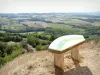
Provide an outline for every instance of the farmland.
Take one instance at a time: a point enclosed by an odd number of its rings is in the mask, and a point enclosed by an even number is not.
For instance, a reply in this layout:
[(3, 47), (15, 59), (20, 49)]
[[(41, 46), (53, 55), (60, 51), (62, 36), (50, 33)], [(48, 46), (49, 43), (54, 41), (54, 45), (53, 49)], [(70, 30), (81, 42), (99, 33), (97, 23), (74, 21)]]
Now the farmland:
[[(83, 28), (75, 27), (78, 26), (82, 26), (86, 25), (85, 26), (89, 25), (94, 26), (100, 26), (100, 21), (99, 23), (100, 18), (94, 15), (87, 15), (85, 12), (85, 14), (83, 13), (78, 15), (74, 13), (56, 13), (40, 14), (39, 13), (37, 14), (32, 13), (30, 14), (19, 14), (19, 16), (14, 14), (11, 15), (13, 16), (9, 15), (8, 14), (8, 18), (6, 14), (6, 17), (2, 17), (1, 15), (0, 19), (0, 23), (2, 27), (0, 28), (7, 30), (13, 30), (11, 31), (16, 30), (18, 31), (22, 30), (27, 31), (25, 32), (30, 31), (30, 32), (34, 31), (35, 28), (46, 28), (50, 27), (53, 28), (68, 29), (73, 29), (71, 30), (76, 29), (77, 31), (77, 29), (82, 31), (82, 33), (85, 33)], [(3, 13), (2, 15), (4, 16)], [(18, 17), (21, 16), (23, 17)], [(31, 17), (29, 16), (31, 15)]]
[(91, 25), (100, 26), (100, 22), (95, 22)]
[(78, 32), (78, 34), (84, 34), (85, 32), (85, 30), (81, 28), (73, 28), (72, 26), (64, 24), (48, 24), (50, 27), (59, 29), (64, 30), (69, 32), (72, 31)]
[(19, 24), (13, 24), (11, 25), (4, 26), (4, 28), (16, 27), (20, 27), (25, 25)]
[(28, 26), (29, 27), (33, 27), (40, 28), (44, 28), (49, 27), (47, 23), (39, 21), (25, 21), (27, 22), (22, 22), (22, 24), (24, 24)]
[(25, 30), (26, 28), (27, 27), (22, 24), (12, 24), (10, 25), (6, 25), (2, 27), (3, 29), (12, 30)]

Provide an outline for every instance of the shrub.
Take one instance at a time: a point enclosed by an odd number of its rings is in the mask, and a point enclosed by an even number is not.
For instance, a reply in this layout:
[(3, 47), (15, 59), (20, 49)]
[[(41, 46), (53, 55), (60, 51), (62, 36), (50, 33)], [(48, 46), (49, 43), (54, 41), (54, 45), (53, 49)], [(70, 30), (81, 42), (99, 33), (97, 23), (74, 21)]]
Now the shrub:
[(43, 45), (38, 45), (37, 47), (36, 45), (36, 50), (39, 51), (48, 49), (48, 45), (42, 46)]
[(42, 46), (43, 45), (38, 45), (37, 47), (36, 45), (36, 50), (39, 51), (41, 50)]
[(37, 47), (35, 46), (39, 45), (39, 39), (32, 35), (28, 35), (27, 40), (28, 43), (34, 47)]
[(3, 64), (4, 66), (4, 62), (2, 57), (0, 57), (0, 68)]

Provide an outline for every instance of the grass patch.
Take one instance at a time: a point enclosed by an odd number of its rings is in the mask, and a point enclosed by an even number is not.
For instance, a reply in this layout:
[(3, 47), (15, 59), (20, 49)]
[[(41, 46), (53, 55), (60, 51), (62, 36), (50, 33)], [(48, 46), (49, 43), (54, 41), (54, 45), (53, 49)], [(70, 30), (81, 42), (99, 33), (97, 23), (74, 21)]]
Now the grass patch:
[(4, 62), (9, 62), (10, 61), (19, 55), (21, 55), (23, 53), (21, 49), (16, 49), (18, 50), (13, 50), (12, 54), (7, 56), (3, 58)]
[(72, 28), (72, 26), (64, 25), (66, 24), (55, 24), (49, 23), (48, 25), (53, 28), (57, 28), (61, 29)]
[(87, 37), (88, 42), (90, 40), (100, 41), (100, 36), (94, 35), (90, 35), (88, 39)]

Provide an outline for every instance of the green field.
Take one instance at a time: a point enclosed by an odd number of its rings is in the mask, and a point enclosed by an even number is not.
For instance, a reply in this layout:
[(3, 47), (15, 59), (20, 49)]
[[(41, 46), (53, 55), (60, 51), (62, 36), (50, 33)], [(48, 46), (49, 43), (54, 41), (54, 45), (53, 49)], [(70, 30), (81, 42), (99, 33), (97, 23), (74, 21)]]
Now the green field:
[(72, 28), (72, 26), (70, 26), (63, 24), (55, 24), (49, 23), (48, 25), (53, 28), (60, 28), (61, 29)]
[(25, 26), (22, 24), (13, 24), (9, 25), (4, 26), (8, 28), (11, 27), (16, 27)]
[(26, 28), (27, 27), (22, 24), (10, 24), (12, 25), (7, 25), (2, 27), (2, 29), (13, 30), (25, 30)]
[(76, 32), (78, 34), (84, 34), (85, 32), (85, 30), (81, 28), (73, 28), (72, 26), (63, 24), (53, 24), (51, 23), (47, 25), (51, 26), (50, 27), (63, 30), (70, 32)]
[(0, 33), (5, 33), (5, 31), (0, 30)]
[(77, 25), (82, 24), (90, 24), (92, 23), (88, 22), (76, 19), (71, 19), (69, 20), (65, 20), (64, 23), (69, 24), (73, 24)]
[(0, 17), (0, 22), (9, 22), (10, 20), (10, 19), (3, 17), (4, 18)]

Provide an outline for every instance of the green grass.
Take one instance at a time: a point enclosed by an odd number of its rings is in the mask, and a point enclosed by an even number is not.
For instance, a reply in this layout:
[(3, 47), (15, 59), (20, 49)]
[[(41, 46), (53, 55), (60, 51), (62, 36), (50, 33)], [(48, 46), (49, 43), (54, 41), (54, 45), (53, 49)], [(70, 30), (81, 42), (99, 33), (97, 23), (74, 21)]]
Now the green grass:
[(100, 41), (100, 36), (94, 35), (89, 35), (89, 39), (88, 37), (87, 40), (91, 40)]
[[(10, 61), (16, 57), (22, 54), (23, 53), (23, 49), (20, 44), (15, 43), (11, 46), (14, 46), (16, 48), (12, 50), (12, 53), (4, 57), (3, 60), (5, 63)], [(11, 45), (10, 43), (9, 45)]]
[(20, 49), (16, 49), (18, 50), (13, 50), (12, 54), (7, 56), (3, 58), (4, 62), (9, 62), (10, 61), (19, 55), (23, 54), (22, 53), (22, 50)]

